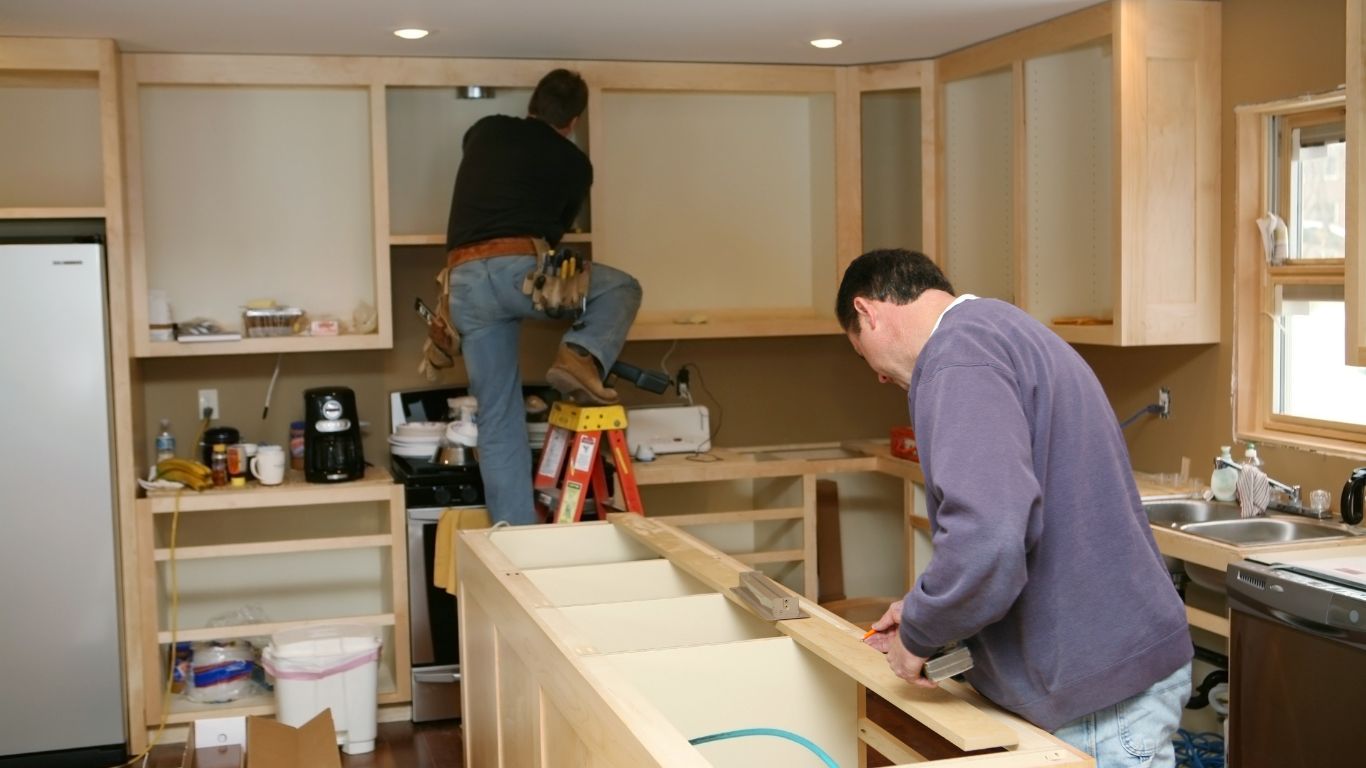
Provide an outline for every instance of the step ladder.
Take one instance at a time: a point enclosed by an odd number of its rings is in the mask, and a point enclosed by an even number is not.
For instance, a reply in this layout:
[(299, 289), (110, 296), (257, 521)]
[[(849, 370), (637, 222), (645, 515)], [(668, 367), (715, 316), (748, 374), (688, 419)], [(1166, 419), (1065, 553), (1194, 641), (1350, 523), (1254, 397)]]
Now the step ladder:
[(627, 420), (623, 406), (580, 406), (557, 401), (552, 408), (542, 453), (533, 483), (536, 503), (547, 522), (565, 523), (581, 520), (590, 481), (599, 511), (610, 498), (605, 463), (610, 452), (620, 494), (619, 503), (623, 504), (626, 511), (643, 515), (643, 509), (625, 436)]

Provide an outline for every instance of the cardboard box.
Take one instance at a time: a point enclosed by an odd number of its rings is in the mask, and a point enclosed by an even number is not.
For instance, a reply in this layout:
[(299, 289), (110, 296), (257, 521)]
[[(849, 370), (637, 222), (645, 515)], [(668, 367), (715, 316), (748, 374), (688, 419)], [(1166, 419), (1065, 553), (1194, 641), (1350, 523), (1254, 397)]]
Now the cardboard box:
[(197, 720), (189, 732), (181, 768), (340, 768), (341, 764), (330, 708), (324, 710), (298, 729), (278, 723), (274, 719), (257, 716)]

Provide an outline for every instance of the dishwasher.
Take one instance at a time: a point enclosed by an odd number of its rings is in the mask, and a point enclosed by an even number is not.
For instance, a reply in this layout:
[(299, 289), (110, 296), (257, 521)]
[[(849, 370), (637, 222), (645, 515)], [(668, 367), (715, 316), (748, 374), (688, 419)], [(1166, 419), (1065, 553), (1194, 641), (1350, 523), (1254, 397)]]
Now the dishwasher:
[(1230, 609), (1228, 764), (1234, 768), (1312, 768), (1358, 764), (1366, 752), (1366, 600), (1366, 555), (1334, 558), (1332, 549), (1320, 550), (1298, 557), (1269, 556), (1266, 563), (1246, 560), (1230, 564), (1225, 576)]

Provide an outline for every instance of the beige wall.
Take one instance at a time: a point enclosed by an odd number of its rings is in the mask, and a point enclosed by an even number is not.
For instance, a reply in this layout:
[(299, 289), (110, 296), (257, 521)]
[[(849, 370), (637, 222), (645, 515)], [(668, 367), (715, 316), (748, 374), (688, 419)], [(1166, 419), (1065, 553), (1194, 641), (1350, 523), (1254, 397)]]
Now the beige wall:
[[(1180, 347), (1125, 350), (1082, 348), (1081, 353), (1095, 368), (1121, 419), (1156, 399), (1158, 386), (1169, 385), (1173, 394), (1173, 417), (1167, 422), (1147, 418), (1127, 431), (1135, 468), (1167, 472), (1178, 468), (1181, 455), (1192, 458), (1192, 473), (1207, 477), (1219, 445), (1231, 442), (1233, 433), (1231, 397), (1232, 353), (1232, 262), (1234, 137), (1233, 107), (1240, 104), (1263, 102), (1333, 89), (1345, 81), (1345, 3), (1340, 0), (1224, 0), (1222, 7), (1223, 41), (1222, 80), (1222, 238), (1221, 281), (1223, 286), (1221, 343), (1217, 346)], [(1271, 477), (1309, 489), (1326, 488), (1336, 495), (1354, 462), (1275, 446), (1258, 448)]]

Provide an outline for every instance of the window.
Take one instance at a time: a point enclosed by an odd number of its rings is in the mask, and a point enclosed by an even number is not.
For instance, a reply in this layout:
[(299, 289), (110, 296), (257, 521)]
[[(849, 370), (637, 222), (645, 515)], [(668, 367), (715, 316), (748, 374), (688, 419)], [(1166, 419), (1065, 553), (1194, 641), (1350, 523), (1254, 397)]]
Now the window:
[[(1344, 94), (1338, 92), (1317, 97), (1239, 108), (1235, 256), (1235, 428), (1238, 437), (1359, 454), (1366, 451), (1366, 370), (1345, 365), (1344, 261), (1346, 236), (1346, 139)], [(1281, 237), (1264, 238), (1258, 219), (1274, 212), (1286, 225)]]

